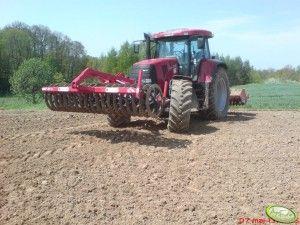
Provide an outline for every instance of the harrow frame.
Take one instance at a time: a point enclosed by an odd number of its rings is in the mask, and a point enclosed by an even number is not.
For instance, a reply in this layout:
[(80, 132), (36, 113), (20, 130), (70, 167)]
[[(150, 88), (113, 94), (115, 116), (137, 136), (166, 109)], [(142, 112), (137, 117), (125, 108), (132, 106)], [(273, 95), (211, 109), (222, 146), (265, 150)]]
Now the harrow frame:
[[(83, 71), (72, 81), (70, 86), (59, 87), (55, 85), (52, 85), (47, 87), (43, 87), (42, 90), (43, 92), (54, 93), (62, 92), (79, 93), (110, 93), (131, 94), (135, 94), (137, 98), (139, 98), (141, 87), (142, 89), (142, 81), (143, 71), (141, 70), (139, 71), (137, 85), (135, 85), (135, 80), (125, 77), (125, 75), (121, 73), (116, 74), (115, 76), (102, 72), (94, 70), (90, 68), (87, 68)], [(88, 78), (97, 78), (104, 86), (81, 86), (81, 83)], [(125, 85), (121, 87), (117, 87), (116, 84)], [(110, 85), (116, 86), (114, 87)]]
[[(166, 100), (166, 95), (167, 93), (164, 89), (163, 92), (157, 84), (147, 85), (143, 85), (142, 80), (143, 74), (143, 70), (139, 70), (137, 82), (133, 79), (125, 77), (124, 74), (118, 73), (120, 74), (113, 75), (87, 68), (74, 79), (69, 86), (65, 86), (61, 87), (54, 85), (42, 88), (47, 106), (52, 110), (57, 111), (82, 112), (86, 112), (106, 114), (118, 114), (126, 116), (142, 116), (159, 117), (163, 111)], [(80, 85), (84, 80), (91, 77), (99, 79), (99, 86), (92, 85), (90, 86), (86, 86)], [(164, 84), (164, 88), (168, 87)], [(153, 101), (156, 105), (153, 105)]]

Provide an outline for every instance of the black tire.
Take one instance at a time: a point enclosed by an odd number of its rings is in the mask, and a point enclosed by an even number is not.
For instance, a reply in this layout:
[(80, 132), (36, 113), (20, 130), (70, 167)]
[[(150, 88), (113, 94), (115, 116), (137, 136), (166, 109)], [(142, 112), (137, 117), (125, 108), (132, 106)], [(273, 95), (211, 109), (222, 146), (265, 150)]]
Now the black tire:
[(124, 126), (130, 122), (130, 116), (126, 116), (118, 114), (109, 114), (107, 117), (108, 123), (110, 126), (115, 127), (120, 127)]
[(192, 82), (189, 80), (180, 79), (178, 80), (174, 79), (173, 81), (172, 79), (171, 95), (170, 108), (169, 112), (168, 127), (169, 131), (178, 133), (182, 132), (187, 131), (189, 127), (191, 110), (192, 102)]
[(225, 68), (221, 67), (219, 67), (216, 73), (213, 77), (212, 83), (210, 84), (209, 93), (209, 107), (207, 113), (207, 115), (209, 119), (218, 120), (225, 118), (227, 115), (229, 107), (229, 98), (230, 94), (228, 77)]

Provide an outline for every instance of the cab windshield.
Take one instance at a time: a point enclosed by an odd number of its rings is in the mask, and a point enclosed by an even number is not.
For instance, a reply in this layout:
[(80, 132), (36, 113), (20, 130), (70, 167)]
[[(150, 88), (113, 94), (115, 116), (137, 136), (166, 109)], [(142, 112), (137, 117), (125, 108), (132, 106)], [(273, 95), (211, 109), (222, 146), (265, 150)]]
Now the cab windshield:
[(187, 71), (188, 65), (188, 42), (187, 39), (177, 40), (176, 41), (172, 40), (161, 40), (157, 42), (156, 55), (159, 58), (161, 58), (176, 57), (179, 63), (181, 71), (184, 73), (188, 72)]
[(162, 40), (164, 41), (158, 41), (157, 44), (157, 57), (159, 58), (176, 57), (181, 65), (181, 63), (186, 63), (188, 59), (188, 49), (187, 40), (172, 41), (168, 41)]
[[(197, 43), (197, 39), (200, 37), (192, 37), (194, 38), (176, 39), (166, 39), (157, 41), (156, 46), (156, 52), (155, 56), (158, 58), (176, 57), (178, 61), (179, 65), (179, 72), (184, 75), (188, 75), (189, 73), (196, 74), (197, 66), (202, 58), (210, 58), (208, 46), (206, 43), (202, 48), (198, 48)], [(189, 47), (190, 49), (190, 72), (189, 69)]]

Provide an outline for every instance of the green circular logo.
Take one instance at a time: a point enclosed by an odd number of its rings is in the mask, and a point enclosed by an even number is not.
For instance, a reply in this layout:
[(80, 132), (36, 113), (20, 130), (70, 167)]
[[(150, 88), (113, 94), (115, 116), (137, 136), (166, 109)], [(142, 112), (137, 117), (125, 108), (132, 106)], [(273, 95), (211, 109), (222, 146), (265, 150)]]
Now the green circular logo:
[(271, 205), (266, 208), (266, 214), (267, 216), (275, 221), (288, 224), (288, 223), (292, 223), (296, 221), (297, 219), (297, 213), (292, 210), (282, 206), (275, 205)]

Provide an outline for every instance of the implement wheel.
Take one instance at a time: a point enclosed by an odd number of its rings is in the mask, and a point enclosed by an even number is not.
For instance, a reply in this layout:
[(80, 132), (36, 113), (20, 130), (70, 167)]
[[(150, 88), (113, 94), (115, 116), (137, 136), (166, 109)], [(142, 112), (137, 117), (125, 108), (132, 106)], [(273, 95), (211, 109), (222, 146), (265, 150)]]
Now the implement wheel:
[(171, 132), (175, 132), (179, 133), (188, 130), (190, 121), (191, 108), (192, 104), (192, 83), (190, 80), (178, 79), (180, 80), (172, 79), (171, 97), (169, 115), (168, 124), (168, 128)]

